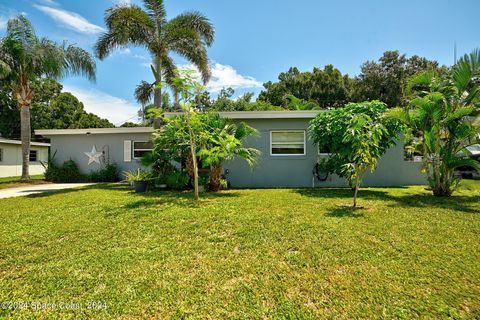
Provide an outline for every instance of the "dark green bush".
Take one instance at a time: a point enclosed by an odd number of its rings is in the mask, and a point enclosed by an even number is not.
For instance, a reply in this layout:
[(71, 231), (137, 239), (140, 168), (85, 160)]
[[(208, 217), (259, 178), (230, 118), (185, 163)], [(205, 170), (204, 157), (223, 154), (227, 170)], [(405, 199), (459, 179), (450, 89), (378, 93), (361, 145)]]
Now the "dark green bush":
[(107, 164), (105, 167), (97, 171), (92, 172), (86, 176), (86, 180), (90, 182), (114, 182), (118, 181), (118, 172), (116, 164)]
[(190, 178), (186, 172), (184, 171), (175, 171), (168, 176), (166, 180), (166, 183), (169, 188), (176, 190), (182, 190), (186, 188), (189, 184), (190, 180)]
[(53, 161), (49, 161), (49, 163), (46, 169), (45, 176), (45, 180), (53, 182), (59, 182), (70, 183), (79, 182), (84, 180), (82, 175), (79, 170), (77, 164), (72, 160), (66, 160), (61, 166), (57, 166)]

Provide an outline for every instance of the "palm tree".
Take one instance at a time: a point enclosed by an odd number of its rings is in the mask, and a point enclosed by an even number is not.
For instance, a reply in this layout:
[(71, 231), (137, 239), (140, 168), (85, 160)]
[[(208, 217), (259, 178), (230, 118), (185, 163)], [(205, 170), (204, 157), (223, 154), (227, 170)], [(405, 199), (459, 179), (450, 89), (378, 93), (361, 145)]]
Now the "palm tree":
[(151, 101), (153, 93), (153, 88), (154, 84), (151, 84), (145, 81), (141, 81), (141, 83), (140, 84), (136, 86), (134, 95), (137, 102), (141, 104), (141, 109), (140, 113), (142, 118), (142, 123), (145, 124), (146, 117), (145, 116), (146, 110), (145, 108), (147, 104)]
[(256, 163), (257, 157), (260, 153), (257, 149), (244, 147), (242, 142), (247, 138), (257, 134), (257, 131), (243, 122), (235, 123), (225, 118), (220, 117), (218, 113), (208, 114), (205, 120), (206, 122), (205, 126), (209, 132), (208, 136), (208, 140), (204, 146), (196, 153), (201, 159), (203, 164), (210, 166), (210, 190), (215, 191), (220, 190), (222, 166), (223, 162), (239, 157), (245, 160), (251, 167)]
[(423, 168), (427, 174), (430, 185), (435, 196), (450, 196), (454, 190), (460, 179), (455, 175), (455, 169), (464, 166), (472, 167), (480, 171), (480, 166), (478, 162), (468, 157), (469, 153), (467, 147), (479, 141), (480, 128), (469, 121), (468, 117), (479, 111), (480, 101), (480, 86), (478, 79), (480, 72), (480, 50), (475, 50), (474, 52), (461, 58), (452, 68), (447, 76), (443, 77), (433, 72), (424, 72), (416, 75), (408, 83), (406, 90), (411, 100), (406, 110), (398, 108), (391, 111), (391, 115), (408, 125), (410, 136), (414, 136), (423, 156)]
[(154, 92), (154, 105), (162, 108), (162, 91), (161, 84), (163, 80), (170, 85), (176, 76), (176, 65), (168, 53), (173, 52), (185, 58), (195, 65), (201, 74), (204, 84), (210, 79), (210, 70), (206, 48), (212, 45), (214, 38), (214, 29), (208, 18), (196, 11), (183, 13), (167, 22), (163, 0), (143, 0), (145, 10), (136, 5), (124, 4), (115, 6), (107, 10), (105, 20), (108, 30), (99, 38), (95, 47), (96, 56), (103, 60), (116, 49), (130, 45), (136, 45), (146, 48), (151, 54), (154, 60), (152, 68), (155, 78), (155, 85), (150, 87)]
[(91, 81), (95, 81), (96, 67), (95, 62), (89, 53), (78, 47), (66, 43), (58, 44), (46, 38), (37, 38), (33, 27), (25, 16), (20, 15), (9, 20), (7, 25), (6, 36), (0, 40), (0, 77), (11, 89), (12, 94), (19, 104), (21, 119), (22, 161), (22, 180), (29, 180), (29, 159), (31, 135), (30, 116), (30, 106), (34, 93), (32, 82), (41, 77), (58, 79), (70, 74), (86, 76)]

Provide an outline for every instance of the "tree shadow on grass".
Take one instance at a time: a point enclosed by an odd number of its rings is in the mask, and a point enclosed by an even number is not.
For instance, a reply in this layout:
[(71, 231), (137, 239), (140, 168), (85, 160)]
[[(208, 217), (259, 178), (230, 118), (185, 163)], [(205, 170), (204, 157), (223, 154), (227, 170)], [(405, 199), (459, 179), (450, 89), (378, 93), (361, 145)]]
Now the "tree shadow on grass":
[(359, 218), (364, 216), (363, 210), (364, 209), (360, 207), (356, 208), (351, 207), (353, 206), (341, 205), (339, 205), (329, 210), (325, 215), (329, 217), (334, 217), (341, 218), (346, 217)]
[[(408, 190), (408, 188), (380, 188), (384, 190), (364, 189), (359, 190), (359, 200), (375, 200), (388, 202), (388, 207), (397, 207), (438, 208), (452, 210), (467, 213), (480, 213), (480, 196), (474, 195), (470, 196), (458, 195), (454, 195), (450, 197), (435, 197), (431, 194), (410, 194), (406, 193), (397, 195), (392, 194), (394, 191), (400, 189)], [(347, 188), (318, 188), (316, 189), (295, 189), (293, 190), (303, 196), (323, 198), (338, 198), (351, 200), (353, 196), (353, 192)], [(337, 213), (341, 213), (341, 210), (335, 210)], [(343, 216), (338, 214), (335, 216)]]
[(79, 186), (77, 187), (65, 189), (61, 189), (55, 190), (56, 189), (49, 190), (45, 190), (41, 189), (37, 190), (27, 190), (24, 192), (39, 192), (37, 193), (29, 194), (22, 197), (29, 198), (40, 198), (47, 197), (55, 195), (64, 194), (87, 191), (93, 189), (97, 189), (104, 188), (101, 186), (107, 186), (107, 184), (95, 184), (93, 185)]

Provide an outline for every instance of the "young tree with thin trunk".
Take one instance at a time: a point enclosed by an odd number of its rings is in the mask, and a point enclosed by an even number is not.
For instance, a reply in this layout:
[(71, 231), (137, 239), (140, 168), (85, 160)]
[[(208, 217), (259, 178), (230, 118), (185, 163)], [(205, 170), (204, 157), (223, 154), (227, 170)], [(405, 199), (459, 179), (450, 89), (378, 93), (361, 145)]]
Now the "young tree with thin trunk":
[[(169, 55), (171, 51), (185, 58), (197, 67), (205, 84), (210, 78), (210, 70), (206, 48), (212, 45), (214, 38), (214, 29), (207, 17), (196, 11), (182, 13), (171, 20), (167, 20), (166, 13), (163, 0), (143, 0), (144, 9), (136, 5), (128, 4), (123, 4), (112, 7), (106, 11), (105, 22), (108, 29), (98, 40), (95, 48), (96, 56), (102, 60), (112, 53), (116, 49), (130, 45), (134, 45), (144, 47), (149, 51), (153, 58), (152, 70), (154, 70), (155, 84), (161, 84), (164, 80), (168, 85), (173, 86), (173, 78), (178, 77), (176, 64)], [(162, 85), (156, 85), (151, 87), (154, 92), (154, 105), (160, 108), (162, 107)]]
[(369, 170), (373, 172), (378, 164), (378, 160), (381, 154), (379, 151), (379, 145), (381, 140), (388, 132), (384, 125), (379, 122), (374, 122), (367, 114), (360, 114), (354, 116), (351, 120), (347, 129), (343, 137), (343, 142), (351, 145), (351, 155), (350, 162), (343, 165), (341, 170), (345, 172), (345, 175), (350, 176), (353, 183), (354, 193), (353, 207), (357, 208), (357, 200), (358, 192), (362, 182), (364, 174)]
[(193, 169), (194, 195), (195, 200), (199, 200), (199, 178), (198, 171), (197, 150), (199, 146), (196, 140), (202, 140), (201, 134), (203, 130), (198, 130), (202, 125), (201, 120), (197, 113), (196, 98), (205, 88), (194, 80), (194, 79), (192, 70), (184, 70), (179, 72), (180, 77), (172, 78), (172, 84), (174, 91), (178, 93), (179, 99), (179, 105), (183, 111), (186, 122), (188, 136), (188, 140)]
[(30, 108), (34, 92), (32, 84), (36, 79), (43, 77), (57, 79), (70, 75), (82, 75), (93, 81), (95, 80), (96, 67), (95, 62), (88, 52), (78, 47), (66, 43), (58, 44), (46, 38), (38, 38), (33, 27), (25, 16), (20, 15), (9, 20), (7, 25), (6, 36), (0, 40), (0, 79), (9, 85), (12, 95), (17, 101), (21, 111), (22, 168), (22, 180), (29, 180), (29, 158), (31, 137)]

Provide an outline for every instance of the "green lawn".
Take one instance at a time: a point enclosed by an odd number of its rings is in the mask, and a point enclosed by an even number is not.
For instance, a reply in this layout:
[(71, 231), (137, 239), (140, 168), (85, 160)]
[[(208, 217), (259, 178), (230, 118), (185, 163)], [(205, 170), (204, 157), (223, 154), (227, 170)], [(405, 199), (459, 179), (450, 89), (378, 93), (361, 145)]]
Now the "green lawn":
[[(343, 206), (351, 203), (350, 190), (326, 189), (235, 190), (206, 195), (199, 205), (194, 204), (189, 193), (151, 193), (138, 196), (122, 185), (95, 186), (76, 191), (70, 190), (54, 194), (0, 200), (0, 302), (71, 303), (81, 304), (83, 309), (73, 311), (48, 308), (42, 311), (0, 309), (0, 317), (101, 318), (170, 318), (217, 319), (404, 318), (480, 318), (480, 182), (469, 182), (451, 199), (435, 199), (423, 187), (362, 189), (360, 203), (366, 209), (354, 211)], [(106, 302), (106, 309), (85, 309), (90, 301)]]
[(12, 177), (6, 177), (0, 178), (0, 190), (2, 189), (18, 187), (35, 184), (40, 184), (45, 183), (43, 174), (39, 174), (41, 175), (34, 175), (30, 176), (31, 180), (27, 182), (23, 182), (19, 180), (22, 178), (18, 176)]

